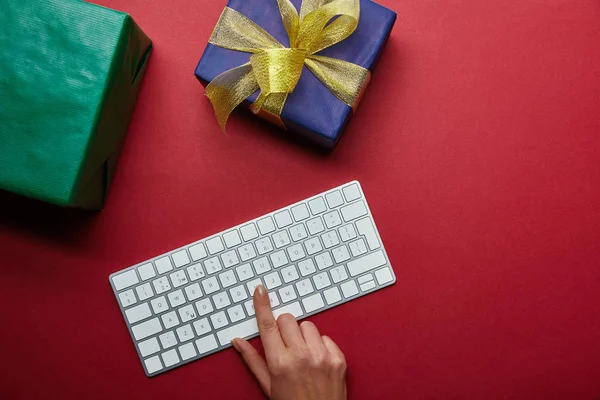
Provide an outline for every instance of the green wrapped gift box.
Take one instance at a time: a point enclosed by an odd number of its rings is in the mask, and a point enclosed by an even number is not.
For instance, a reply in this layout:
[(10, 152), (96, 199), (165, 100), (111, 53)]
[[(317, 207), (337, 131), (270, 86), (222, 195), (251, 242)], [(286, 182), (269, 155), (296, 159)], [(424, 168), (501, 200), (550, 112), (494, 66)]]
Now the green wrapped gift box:
[(129, 15), (77, 0), (2, 0), (0, 16), (0, 189), (59, 205), (92, 209), (102, 209), (112, 178), (152, 47), (151, 42)]

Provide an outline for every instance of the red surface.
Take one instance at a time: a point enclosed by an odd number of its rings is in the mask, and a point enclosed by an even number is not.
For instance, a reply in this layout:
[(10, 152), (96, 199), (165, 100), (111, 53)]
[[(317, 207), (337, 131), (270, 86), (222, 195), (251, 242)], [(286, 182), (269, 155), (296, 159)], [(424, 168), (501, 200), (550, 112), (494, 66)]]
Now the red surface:
[(361, 180), (399, 280), (394, 286), (312, 318), (319, 328), (337, 341), (348, 357), (350, 399), (596, 399), (600, 398), (600, 4), (595, 0), (516, 1), (502, 0), (380, 0), (400, 17), (364, 100), (339, 147), (327, 155), (286, 139), (286, 134), (239, 113), (232, 116), (227, 137), (221, 134), (200, 84), (192, 73), (224, 4), (222, 0), (193, 1), (101, 0), (101, 4), (130, 12), (156, 44), (106, 209), (98, 215), (59, 210), (4, 194), (0, 198), (0, 343), (0, 398), (130, 398), (261, 399), (260, 391), (232, 349), (150, 380), (145, 377), (106, 278), (114, 271), (347, 181)]

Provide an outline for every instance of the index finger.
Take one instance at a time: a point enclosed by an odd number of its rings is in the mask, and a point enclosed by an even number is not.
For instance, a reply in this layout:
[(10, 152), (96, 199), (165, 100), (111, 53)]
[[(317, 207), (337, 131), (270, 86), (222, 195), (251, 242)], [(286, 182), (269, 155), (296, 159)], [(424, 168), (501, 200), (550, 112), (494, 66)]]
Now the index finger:
[(281, 337), (276, 320), (275, 320), (272, 312), (268, 295), (265, 288), (261, 285), (258, 285), (254, 291), (253, 300), (259, 332), (266, 356), (269, 357), (269, 355), (285, 349), (285, 346)]

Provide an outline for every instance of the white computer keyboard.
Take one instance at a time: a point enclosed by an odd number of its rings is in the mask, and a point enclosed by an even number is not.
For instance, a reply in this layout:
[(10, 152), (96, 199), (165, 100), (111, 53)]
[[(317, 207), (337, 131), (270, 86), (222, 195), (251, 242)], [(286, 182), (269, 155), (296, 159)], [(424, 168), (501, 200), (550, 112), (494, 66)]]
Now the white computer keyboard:
[(394, 283), (396, 279), (359, 183), (354, 181), (209, 237), (112, 274), (109, 279), (146, 374), (153, 376), (229, 347), (234, 337), (250, 338), (258, 335), (258, 331), (251, 296), (256, 286), (261, 283), (268, 289), (275, 316), (290, 313), (301, 319), (346, 302)]

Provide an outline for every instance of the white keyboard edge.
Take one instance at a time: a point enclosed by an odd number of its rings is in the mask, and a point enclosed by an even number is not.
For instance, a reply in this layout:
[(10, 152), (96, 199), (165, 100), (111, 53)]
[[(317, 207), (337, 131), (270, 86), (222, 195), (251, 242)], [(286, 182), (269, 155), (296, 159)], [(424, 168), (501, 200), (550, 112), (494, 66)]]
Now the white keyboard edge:
[[(239, 229), (244, 226), (270, 216), (274, 219), (274, 215), (284, 210), (289, 210), (293, 207), (300, 204), (307, 203), (311, 200), (320, 197), (324, 198), (327, 194), (338, 190), (342, 191), (343, 197), (343, 188), (355, 183), (359, 188), (361, 196), (357, 199), (350, 201), (350, 203), (360, 199), (364, 201), (367, 211), (366, 216), (369, 216), (373, 222), (375, 232), (381, 245), (381, 249), (386, 260), (385, 265), (377, 268), (389, 267), (393, 279), (386, 283), (380, 285), (375, 278), (374, 282), (376, 286), (368, 290), (363, 292), (359, 289), (358, 293), (349, 298), (342, 298), (342, 300), (332, 305), (328, 305), (325, 301), (325, 307), (309, 313), (307, 313), (296, 319), (299, 321), (338, 306), (348, 303), (371, 293), (395, 284), (397, 280), (395, 272), (391, 264), (377, 225), (371, 211), (368, 201), (364, 192), (362, 186), (358, 180), (354, 180), (314, 195), (271, 212), (259, 216), (212, 235), (190, 243), (167, 252), (145, 260), (139, 263), (115, 272), (109, 275), (109, 282), (113, 291), (117, 304), (121, 311), (123, 317), (123, 321), (128, 329), (130, 336), (145, 374), (149, 377), (153, 377), (214, 354), (233, 346), (229, 343), (225, 345), (220, 345), (215, 349), (181, 362), (169, 367), (165, 367), (158, 371), (153, 373), (149, 373), (144, 362), (144, 358), (141, 354), (132, 330), (132, 325), (137, 325), (142, 320), (133, 324), (128, 324), (125, 312), (126, 308), (122, 306), (118, 296), (119, 291), (116, 288), (112, 278), (125, 272), (136, 268), (149, 262), (153, 262), (158, 259), (188, 248), (196, 244), (224, 234), (235, 229)], [(244, 337), (249, 340), (258, 337), (259, 333)], [(212, 256), (218, 256), (229, 249), (225, 246), (225, 249)], [(315, 290), (314, 293), (322, 293), (329, 288)], [(179, 268), (175, 268), (162, 276), (166, 276)], [(285, 304), (281, 304), (274, 309), (281, 308)], [(211, 332), (216, 335), (218, 329)], [(351, 279), (356, 280), (360, 277), (357, 276)], [(185, 303), (192, 304), (197, 300)], [(295, 300), (301, 302), (301, 298)], [(371, 251), (366, 254), (373, 254)], [(309, 219), (315, 217), (311, 215)], [(154, 279), (162, 275), (157, 275)], [(373, 273), (375, 269), (369, 272)], [(192, 264), (197, 262), (192, 261)], [(244, 321), (248, 319), (247, 316)]]

